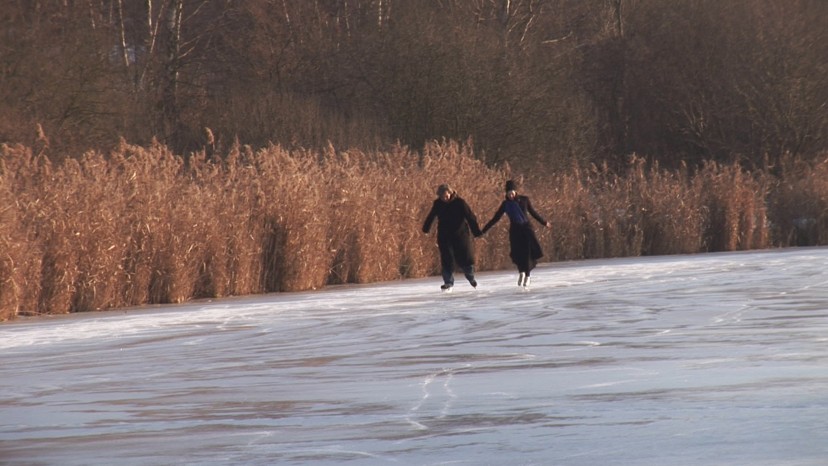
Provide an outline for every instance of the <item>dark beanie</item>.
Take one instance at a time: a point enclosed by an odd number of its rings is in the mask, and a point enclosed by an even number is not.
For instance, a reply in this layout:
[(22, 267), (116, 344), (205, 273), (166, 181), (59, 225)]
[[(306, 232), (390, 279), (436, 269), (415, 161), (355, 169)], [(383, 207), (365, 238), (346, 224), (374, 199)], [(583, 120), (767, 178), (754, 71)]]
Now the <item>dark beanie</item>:
[(515, 182), (512, 180), (508, 180), (505, 185), (505, 190), (506, 192), (511, 191), (515, 191), (517, 190), (517, 186)]

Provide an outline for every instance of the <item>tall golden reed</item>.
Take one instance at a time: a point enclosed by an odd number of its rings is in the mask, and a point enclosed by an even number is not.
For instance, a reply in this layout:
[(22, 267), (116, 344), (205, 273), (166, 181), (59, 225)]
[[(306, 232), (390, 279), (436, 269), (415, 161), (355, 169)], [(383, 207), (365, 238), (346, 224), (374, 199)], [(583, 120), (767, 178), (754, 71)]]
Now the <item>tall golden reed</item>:
[[(553, 229), (537, 228), (549, 260), (723, 251), (828, 242), (828, 161), (807, 163), (791, 159), (772, 170), (751, 173), (736, 165), (707, 164), (693, 173), (685, 167), (671, 172), (633, 156), (625, 173), (615, 173), (606, 166), (578, 167), (556, 174), (513, 174), (509, 166), (489, 167), (475, 157), (470, 143), (434, 141), (419, 152), (400, 146), (384, 151), (287, 149), (277, 144), (257, 150), (236, 143), (220, 159), (201, 151), (183, 159), (158, 142), (142, 148), (124, 143), (108, 154), (92, 152), (56, 163), (24, 146), (3, 146), (0, 152), (0, 321), (26, 315), (91, 311), (153, 303), (175, 303), (191, 299), (313, 289), (332, 284), (372, 282), (433, 275), (440, 272), (434, 233), (426, 235), (419, 230), (439, 184), (450, 183), (469, 202), (482, 225), (502, 201), (502, 181), (518, 175), (537, 209), (552, 221)], [(479, 270), (510, 268), (506, 220), (477, 242)]]
[(773, 219), (771, 233), (780, 243), (800, 246), (828, 244), (828, 154), (822, 158), (810, 163), (790, 156), (783, 157), (777, 166), (770, 167), (769, 171), (777, 172), (778, 176), (773, 179), (767, 202), (769, 213), (769, 217)]

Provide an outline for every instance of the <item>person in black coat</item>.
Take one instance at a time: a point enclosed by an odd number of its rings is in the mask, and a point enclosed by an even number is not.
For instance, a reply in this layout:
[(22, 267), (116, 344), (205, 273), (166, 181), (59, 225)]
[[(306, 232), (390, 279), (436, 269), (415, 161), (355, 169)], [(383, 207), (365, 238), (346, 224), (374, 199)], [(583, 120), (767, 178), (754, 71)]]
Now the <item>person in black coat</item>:
[(477, 285), (474, 275), (474, 265), (475, 261), (472, 234), (476, 237), (482, 234), (476, 217), (468, 205), (450, 186), (443, 184), (438, 187), (437, 192), (438, 198), (434, 201), (431, 209), (426, 218), (422, 228), (423, 233), (429, 233), (433, 220), (438, 219), (437, 239), (441, 262), (442, 276), (444, 283), (441, 287), (444, 291), (450, 291), (454, 284), (454, 274), (455, 264), (461, 268), (466, 278), (475, 289)]
[(513, 263), (517, 266), (519, 273), (518, 286), (529, 287), (530, 273), (535, 267), (538, 260), (543, 256), (543, 252), (529, 220), (529, 215), (548, 228), (552, 225), (536, 212), (527, 196), (517, 194), (517, 184), (512, 180), (508, 180), (505, 185), (506, 197), (490, 221), (486, 224), (482, 230), (483, 235), (491, 228), (506, 214), (510, 220), (509, 240), (510, 244), (510, 256)]

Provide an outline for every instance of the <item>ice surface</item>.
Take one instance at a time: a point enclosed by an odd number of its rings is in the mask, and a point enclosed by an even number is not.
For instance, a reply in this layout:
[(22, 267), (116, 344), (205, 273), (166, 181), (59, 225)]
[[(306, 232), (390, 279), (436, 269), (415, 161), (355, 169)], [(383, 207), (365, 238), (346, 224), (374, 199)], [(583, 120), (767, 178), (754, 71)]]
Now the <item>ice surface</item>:
[(513, 271), (480, 274), (477, 291), (459, 279), (453, 293), (439, 292), (440, 278), (332, 288), (313, 293), (289, 293), (111, 312), (20, 320), (0, 326), (0, 465), (321, 464), (755, 465), (826, 465), (828, 457), (828, 248), (806, 248), (756, 252), (603, 260), (546, 264), (534, 271), (531, 291), (519, 291)]

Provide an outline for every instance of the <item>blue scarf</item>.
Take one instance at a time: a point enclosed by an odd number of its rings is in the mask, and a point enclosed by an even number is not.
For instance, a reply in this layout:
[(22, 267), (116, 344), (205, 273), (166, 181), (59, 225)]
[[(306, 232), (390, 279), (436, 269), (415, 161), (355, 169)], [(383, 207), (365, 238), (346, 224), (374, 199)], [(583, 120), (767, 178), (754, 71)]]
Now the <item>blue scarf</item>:
[(521, 208), (519, 202), (512, 200), (506, 200), (504, 208), (511, 222), (521, 225), (526, 224), (528, 221)]

